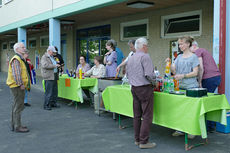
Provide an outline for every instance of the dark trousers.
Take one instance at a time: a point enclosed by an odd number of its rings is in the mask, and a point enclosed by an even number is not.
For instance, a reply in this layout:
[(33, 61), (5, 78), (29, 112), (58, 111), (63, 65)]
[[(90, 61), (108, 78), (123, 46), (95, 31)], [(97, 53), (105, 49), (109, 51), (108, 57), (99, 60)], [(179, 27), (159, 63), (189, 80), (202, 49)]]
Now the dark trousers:
[[(220, 76), (216, 76), (211, 78), (205, 79), (203, 79), (202, 82), (202, 86), (203, 88), (207, 88), (207, 91), (213, 93), (215, 92), (216, 88), (220, 85), (221, 79), (221, 77)], [(210, 131), (214, 130), (215, 128), (216, 123), (212, 121), (207, 121), (207, 130)]]
[(44, 107), (50, 107), (52, 103), (53, 99), (54, 92), (55, 80), (45, 80), (45, 96)]
[(21, 90), (20, 87), (14, 87), (16, 88), (11, 88), (11, 90), (13, 97), (14, 101), (12, 107), (12, 114), (11, 123), (12, 129), (16, 128), (21, 127), (21, 112), (22, 112), (24, 108), (24, 104), (25, 90)]
[(153, 118), (153, 87), (149, 85), (144, 85), (146, 86), (137, 86), (139, 87), (132, 86), (132, 89), (131, 89), (133, 97), (133, 103), (134, 121), (133, 125), (134, 123), (135, 140), (136, 142), (140, 142), (140, 144), (145, 144), (148, 142), (150, 130)]
[(202, 82), (202, 86), (203, 88), (207, 88), (208, 93), (209, 92), (214, 93), (217, 87), (219, 86), (221, 81), (221, 77), (220, 76), (216, 76), (211, 78), (205, 79), (203, 79)]
[(53, 92), (51, 99), (51, 104), (56, 104), (57, 103), (58, 93), (58, 83), (57, 85), (58, 77), (58, 73), (54, 73), (54, 79)]

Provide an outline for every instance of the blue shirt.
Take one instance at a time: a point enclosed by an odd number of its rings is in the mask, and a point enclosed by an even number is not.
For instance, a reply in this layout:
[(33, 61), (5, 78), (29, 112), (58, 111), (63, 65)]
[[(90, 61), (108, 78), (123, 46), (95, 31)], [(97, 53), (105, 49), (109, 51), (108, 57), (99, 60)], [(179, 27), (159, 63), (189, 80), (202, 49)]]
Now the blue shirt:
[(116, 47), (117, 57), (117, 65), (120, 65), (121, 64), (124, 57), (123, 53), (120, 48)]

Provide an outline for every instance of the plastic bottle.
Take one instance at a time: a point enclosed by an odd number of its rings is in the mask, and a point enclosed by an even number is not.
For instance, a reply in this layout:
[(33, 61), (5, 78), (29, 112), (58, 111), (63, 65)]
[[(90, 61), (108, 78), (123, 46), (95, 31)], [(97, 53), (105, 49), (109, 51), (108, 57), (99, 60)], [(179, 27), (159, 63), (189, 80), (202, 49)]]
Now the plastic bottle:
[(76, 79), (76, 73), (74, 69), (73, 74), (74, 79)]
[(82, 73), (82, 79), (85, 79), (84, 74), (84, 70)]
[(157, 78), (158, 76), (159, 78), (160, 74), (156, 66), (155, 67), (154, 72)]
[(164, 92), (169, 92), (169, 80), (167, 75), (165, 75), (164, 80)]
[(173, 92), (174, 90), (174, 82), (172, 76), (170, 79), (169, 92)]
[(175, 91), (179, 91), (179, 81), (175, 79), (174, 80), (174, 89)]
[(83, 69), (79, 68), (79, 79), (82, 79), (82, 70)]
[(70, 77), (74, 76), (73, 75), (73, 72), (71, 68), (70, 73)]
[(171, 61), (169, 61), (166, 63), (165, 72), (167, 74), (169, 74), (170, 73)]

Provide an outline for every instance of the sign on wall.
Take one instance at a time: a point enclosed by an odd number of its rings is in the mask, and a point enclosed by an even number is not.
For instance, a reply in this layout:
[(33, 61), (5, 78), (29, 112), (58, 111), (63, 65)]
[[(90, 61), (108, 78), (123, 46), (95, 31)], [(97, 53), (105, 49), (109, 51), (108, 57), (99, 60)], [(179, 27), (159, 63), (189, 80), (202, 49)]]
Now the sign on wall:
[(176, 40), (172, 40), (174, 41), (170, 41), (170, 58), (172, 62), (173, 63), (179, 54), (182, 54), (182, 52), (179, 47), (178, 45), (178, 41)]

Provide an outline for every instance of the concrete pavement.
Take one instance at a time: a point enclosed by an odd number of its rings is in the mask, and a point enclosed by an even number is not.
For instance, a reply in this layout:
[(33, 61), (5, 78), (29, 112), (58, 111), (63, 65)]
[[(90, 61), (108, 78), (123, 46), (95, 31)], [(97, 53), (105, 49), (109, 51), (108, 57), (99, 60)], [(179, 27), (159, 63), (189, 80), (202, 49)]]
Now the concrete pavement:
[[(61, 108), (54, 109), (50, 111), (43, 110), (43, 94), (41, 85), (39, 80), (38, 85), (34, 86), (29, 94), (29, 98), (28, 101), (33, 105), (30, 107), (26, 107), (23, 112), (22, 117), (22, 123), (30, 129), (30, 133), (17, 133), (10, 131), (10, 124), (12, 97), (9, 88), (5, 85), (6, 73), (0, 72), (0, 142), (0, 153), (140, 153), (182, 153), (186, 152), (184, 149), (184, 137), (179, 137), (175, 138), (171, 136), (173, 130), (159, 126), (153, 125), (151, 129), (150, 141), (157, 143), (157, 147), (153, 149), (143, 150), (134, 145), (133, 130), (133, 126), (122, 130), (118, 128), (118, 122), (112, 119), (112, 114), (108, 113), (104, 113), (100, 117), (94, 114), (93, 108), (89, 106), (89, 104), (80, 104), (76, 111), (73, 106), (68, 106), (68, 100), (60, 100)], [(217, 132), (209, 134), (209, 144), (205, 146), (201, 146), (188, 151), (191, 153), (230, 153), (230, 134), (222, 134)], [(122, 119), (122, 123), (126, 125), (132, 125), (132, 119), (124, 117)], [(190, 143), (197, 143), (201, 141), (201, 137), (197, 137)]]

